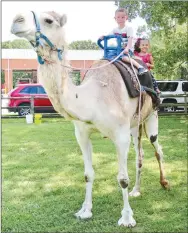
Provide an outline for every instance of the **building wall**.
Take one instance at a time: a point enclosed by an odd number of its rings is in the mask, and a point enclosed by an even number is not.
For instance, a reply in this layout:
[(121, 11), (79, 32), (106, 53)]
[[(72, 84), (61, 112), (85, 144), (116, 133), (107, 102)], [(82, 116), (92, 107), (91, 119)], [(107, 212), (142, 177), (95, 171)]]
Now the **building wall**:
[[(38, 64), (37, 60), (35, 59), (2, 59), (2, 69), (5, 73), (5, 89), (6, 93), (10, 91), (13, 87), (13, 71), (18, 70), (26, 70), (30, 71), (33, 70), (37, 70)], [(88, 68), (92, 65), (94, 61), (92, 60), (72, 60), (71, 62), (70, 60), (70, 65), (76, 68), (76, 69), (81, 68)], [(81, 72), (81, 76), (83, 80), (83, 78), (86, 71), (82, 70)]]

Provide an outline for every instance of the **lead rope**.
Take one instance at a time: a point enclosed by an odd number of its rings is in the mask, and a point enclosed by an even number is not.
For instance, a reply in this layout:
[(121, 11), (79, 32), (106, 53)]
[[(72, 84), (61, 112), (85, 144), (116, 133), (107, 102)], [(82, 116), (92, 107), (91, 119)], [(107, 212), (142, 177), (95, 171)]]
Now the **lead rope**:
[(123, 50), (121, 53), (112, 60), (106, 64), (96, 67), (90, 68), (79, 68), (71, 66), (61, 65), (62, 66), (70, 69), (81, 70), (94, 70), (98, 69), (103, 68), (111, 64), (117, 60), (122, 54), (123, 56)]
[(141, 87), (140, 82), (136, 73), (135, 69), (133, 65), (129, 54), (128, 53), (129, 60), (133, 71), (136, 77), (139, 87), (139, 91), (140, 91), (139, 95), (138, 108), (138, 133), (139, 131), (139, 127), (141, 119), (140, 114), (141, 116), (140, 112), (141, 114)]

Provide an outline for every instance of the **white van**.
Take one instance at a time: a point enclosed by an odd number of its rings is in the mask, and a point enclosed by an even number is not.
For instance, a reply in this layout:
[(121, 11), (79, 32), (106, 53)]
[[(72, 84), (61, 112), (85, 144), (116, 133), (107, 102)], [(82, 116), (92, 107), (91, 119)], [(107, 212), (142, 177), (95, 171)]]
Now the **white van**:
[[(157, 83), (161, 92), (161, 95), (173, 95), (184, 94), (188, 94), (188, 81), (182, 80), (175, 80), (171, 81), (157, 81)], [(188, 102), (188, 97), (165, 97), (161, 96), (161, 103), (185, 103), (185, 101)], [(186, 108), (183, 106), (177, 106), (179, 107), (173, 106), (164, 106), (166, 107), (161, 107), (160, 110), (165, 111), (172, 112), (178, 110), (183, 110)]]

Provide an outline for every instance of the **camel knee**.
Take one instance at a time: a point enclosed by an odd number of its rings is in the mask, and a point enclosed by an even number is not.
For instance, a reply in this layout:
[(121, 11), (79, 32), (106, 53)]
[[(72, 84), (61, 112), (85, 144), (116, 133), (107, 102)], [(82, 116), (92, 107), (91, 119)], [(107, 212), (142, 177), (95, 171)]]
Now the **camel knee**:
[(150, 137), (150, 141), (153, 145), (154, 142), (156, 142), (157, 138), (158, 135), (151, 135)]
[(123, 189), (127, 188), (129, 183), (129, 179), (128, 176), (124, 175), (120, 174), (122, 175), (119, 174), (117, 178), (118, 182)]
[(123, 189), (127, 188), (129, 183), (128, 179), (121, 179), (120, 178), (119, 183)]
[(141, 169), (142, 167), (142, 161), (141, 159), (138, 163), (138, 168)]
[(94, 171), (87, 173), (84, 174), (85, 181), (86, 183), (89, 182), (93, 182), (95, 177), (94, 176)]

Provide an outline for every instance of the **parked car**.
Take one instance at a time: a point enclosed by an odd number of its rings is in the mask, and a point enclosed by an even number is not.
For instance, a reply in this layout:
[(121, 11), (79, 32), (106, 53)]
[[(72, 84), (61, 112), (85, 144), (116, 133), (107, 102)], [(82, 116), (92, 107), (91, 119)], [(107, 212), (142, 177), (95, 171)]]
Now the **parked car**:
[[(169, 95), (173, 94), (174, 95), (184, 94), (187, 93), (188, 95), (188, 81), (182, 80), (175, 80), (173, 81), (157, 81), (159, 88), (161, 92), (161, 95), (165, 95), (165, 94)], [(188, 97), (175, 97), (175, 96), (173, 97), (161, 97), (161, 103), (185, 103), (185, 98), (188, 103)], [(173, 106), (166, 106), (164, 107), (160, 107), (161, 112), (162, 111), (173, 112), (177, 110), (184, 110), (184, 106), (177, 106), (179, 107)]]
[[(31, 100), (30, 97), (34, 95), (34, 108), (35, 112), (39, 112), (43, 113), (48, 112), (55, 112), (55, 111), (42, 85), (30, 83), (31, 84), (20, 84), (15, 88), (8, 93), (8, 98), (14, 97), (18, 97), (15, 99), (10, 99), (8, 104), (8, 108), (9, 112), (17, 112), (21, 116), (29, 114), (31, 111), (31, 103), (30, 105)], [(26, 97), (24, 98), (17, 98), (19, 97)]]

